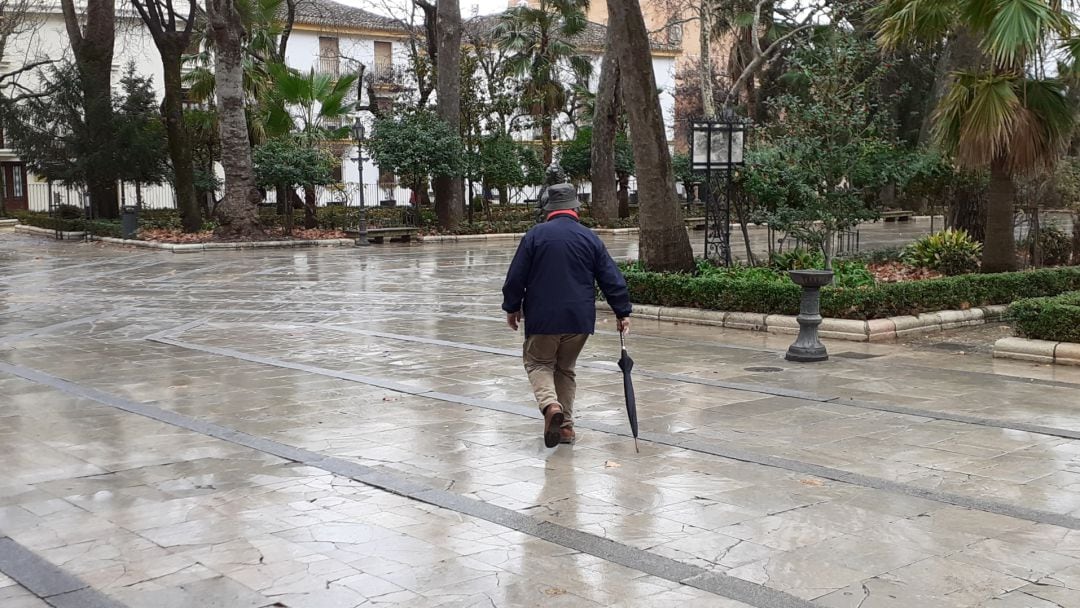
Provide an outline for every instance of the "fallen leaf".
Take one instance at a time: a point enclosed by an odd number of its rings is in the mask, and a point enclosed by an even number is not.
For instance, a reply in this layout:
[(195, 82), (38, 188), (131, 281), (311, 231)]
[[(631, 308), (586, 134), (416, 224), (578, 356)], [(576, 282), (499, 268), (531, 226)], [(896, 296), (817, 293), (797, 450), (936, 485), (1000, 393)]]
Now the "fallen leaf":
[(566, 590), (558, 588), (549, 588), (545, 589), (544, 593), (549, 596), (558, 596), (566, 594)]
[(621, 465), (614, 461), (610, 461), (610, 460), (605, 462), (605, 468), (616, 468), (621, 467)]
[(806, 478), (808, 479), (801, 479), (800, 482), (804, 485), (818, 487), (825, 485), (823, 481), (816, 479)]

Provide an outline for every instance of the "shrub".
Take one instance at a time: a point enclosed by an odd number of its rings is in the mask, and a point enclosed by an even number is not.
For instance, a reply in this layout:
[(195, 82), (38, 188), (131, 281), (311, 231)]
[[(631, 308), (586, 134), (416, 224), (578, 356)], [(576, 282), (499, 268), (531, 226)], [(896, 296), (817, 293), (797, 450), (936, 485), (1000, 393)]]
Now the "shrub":
[[(1052, 223), (1041, 228), (1038, 236), (1039, 254), (1043, 265), (1052, 266), (1057, 266), (1069, 264), (1073, 251), (1072, 237)], [(1031, 252), (1033, 237), (1030, 235), (1017, 244), (1019, 248), (1026, 253)]]
[(84, 219), (86, 216), (86, 212), (78, 206), (64, 204), (66, 205), (61, 205), (56, 208), (56, 217), (65, 220), (69, 220)]
[(797, 248), (786, 252), (780, 253), (773, 253), (770, 259), (770, 266), (776, 269), (785, 271), (796, 270), (820, 268), (824, 268), (825, 264), (824, 254), (820, 250), (810, 251), (801, 248)]
[(1016, 301), (1010, 305), (1006, 318), (1014, 323), (1019, 334), (1028, 338), (1061, 342), (1080, 343), (1080, 292), (1072, 292), (1053, 297), (1030, 298)]
[[(1021, 297), (1058, 295), (1070, 291), (1080, 290), (1080, 266), (1019, 272), (992, 274), (975, 274), (926, 280), (852, 287), (836, 285), (822, 289), (822, 314), (828, 318), (871, 319), (953, 309), (966, 309), (979, 306), (1007, 304)], [(700, 276), (646, 272), (631, 264), (624, 269), (632, 301), (643, 304), (701, 308), (726, 311), (794, 315), (799, 310), (800, 288), (787, 280), (760, 280), (736, 273)]]
[(918, 268), (926, 268), (938, 271), (949, 276), (971, 273), (978, 270), (982, 245), (976, 241), (964, 230), (947, 229), (924, 237), (909, 245), (905, 250), (903, 260), (907, 263)]

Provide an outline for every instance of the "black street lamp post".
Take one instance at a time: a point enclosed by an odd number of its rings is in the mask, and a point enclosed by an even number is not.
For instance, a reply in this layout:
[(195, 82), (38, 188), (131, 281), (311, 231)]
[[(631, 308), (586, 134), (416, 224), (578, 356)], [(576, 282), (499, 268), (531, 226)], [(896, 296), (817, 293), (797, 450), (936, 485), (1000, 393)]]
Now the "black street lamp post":
[(357, 144), (357, 154), (359, 202), (359, 214), (357, 236), (354, 246), (369, 246), (370, 242), (368, 238), (366, 215), (366, 208), (363, 173), (364, 169), (363, 144), (365, 140), (365, 128), (361, 118), (357, 115), (352, 126), (352, 134)]
[[(700, 119), (691, 121), (691, 170), (704, 173), (704, 197), (706, 221), (705, 242), (705, 258), (721, 262), (726, 266), (732, 265), (732, 255), (730, 242), (731, 228), (731, 208), (733, 196), (733, 175), (736, 168), (744, 164), (744, 147), (747, 122), (737, 117), (730, 109), (726, 109), (721, 117)], [(725, 188), (722, 197), (717, 197), (713, 187), (713, 174), (717, 171), (724, 171)]]

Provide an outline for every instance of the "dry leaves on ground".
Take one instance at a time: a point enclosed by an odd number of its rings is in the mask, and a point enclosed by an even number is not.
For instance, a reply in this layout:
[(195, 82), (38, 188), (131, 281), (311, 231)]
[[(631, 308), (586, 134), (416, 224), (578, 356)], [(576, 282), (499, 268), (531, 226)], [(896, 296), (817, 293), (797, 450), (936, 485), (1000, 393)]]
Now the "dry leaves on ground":
[[(145, 241), (172, 244), (192, 244), (218, 242), (234, 242), (215, 238), (214, 233), (210, 231), (194, 233), (185, 233), (179, 230), (171, 229), (149, 229), (140, 231), (140, 238)], [(294, 229), (291, 236), (286, 236), (284, 230), (280, 228), (268, 229), (265, 238), (259, 240), (312, 240), (343, 239), (347, 237), (343, 231), (335, 229)]]
[(916, 268), (897, 261), (878, 263), (868, 265), (868, 269), (874, 276), (877, 282), (882, 283), (888, 283), (912, 281), (937, 278), (944, 276), (939, 272), (923, 268)]

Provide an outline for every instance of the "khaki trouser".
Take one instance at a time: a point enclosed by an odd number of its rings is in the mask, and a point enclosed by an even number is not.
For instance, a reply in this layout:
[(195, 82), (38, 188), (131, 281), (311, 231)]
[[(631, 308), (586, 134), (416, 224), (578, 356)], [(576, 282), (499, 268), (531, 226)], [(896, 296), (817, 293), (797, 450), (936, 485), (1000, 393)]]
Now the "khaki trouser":
[(523, 348), (523, 360), (533, 391), (541, 411), (549, 405), (558, 403), (566, 416), (562, 427), (573, 427), (572, 412), (576, 390), (575, 375), (576, 361), (588, 338), (589, 334), (540, 334), (526, 337)]

